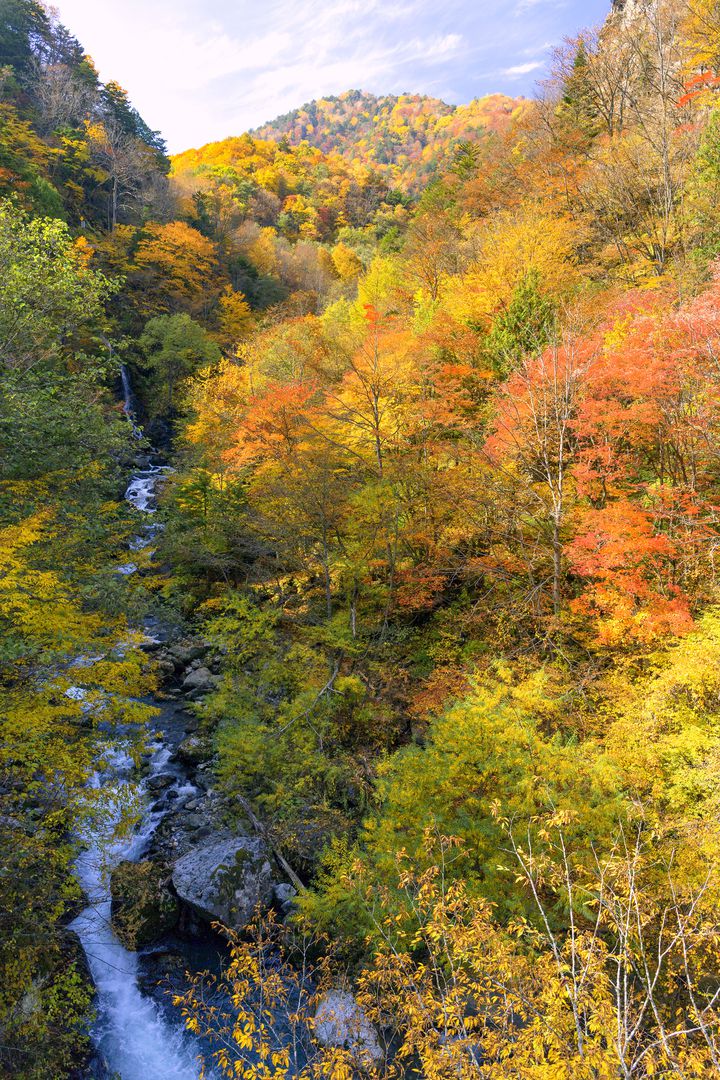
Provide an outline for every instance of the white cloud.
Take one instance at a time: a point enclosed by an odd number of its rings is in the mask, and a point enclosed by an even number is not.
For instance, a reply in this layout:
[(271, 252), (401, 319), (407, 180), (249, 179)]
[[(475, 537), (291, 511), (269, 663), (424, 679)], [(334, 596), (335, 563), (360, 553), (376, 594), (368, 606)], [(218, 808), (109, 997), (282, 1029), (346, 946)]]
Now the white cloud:
[(503, 75), (511, 77), (520, 77), (542, 69), (545, 65), (543, 61), (533, 61), (503, 69)]

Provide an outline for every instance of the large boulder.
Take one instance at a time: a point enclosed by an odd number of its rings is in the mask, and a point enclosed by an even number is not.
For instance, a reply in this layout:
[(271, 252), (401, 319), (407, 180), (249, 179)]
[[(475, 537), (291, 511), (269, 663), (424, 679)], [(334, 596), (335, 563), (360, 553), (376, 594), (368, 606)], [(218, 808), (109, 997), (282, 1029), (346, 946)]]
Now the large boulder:
[(351, 1052), (358, 1066), (367, 1068), (380, 1063), (384, 1055), (376, 1029), (351, 993), (343, 990), (333, 989), (324, 994), (318, 1005), (313, 1025), (315, 1034), (319, 1042), (326, 1047), (343, 1048)]
[(248, 925), (257, 907), (268, 905), (273, 897), (273, 870), (261, 840), (245, 836), (235, 837), (227, 836), (210, 840), (191, 850), (176, 862), (172, 876), (173, 885), (180, 899), (207, 922), (219, 922), (233, 930), (240, 930)]
[(111, 916), (115, 932), (123, 944), (132, 951), (156, 941), (174, 929), (178, 921), (179, 907), (177, 900), (168, 888), (168, 870), (153, 862), (147, 861), (139, 863), (121, 862), (113, 871), (111, 877)]

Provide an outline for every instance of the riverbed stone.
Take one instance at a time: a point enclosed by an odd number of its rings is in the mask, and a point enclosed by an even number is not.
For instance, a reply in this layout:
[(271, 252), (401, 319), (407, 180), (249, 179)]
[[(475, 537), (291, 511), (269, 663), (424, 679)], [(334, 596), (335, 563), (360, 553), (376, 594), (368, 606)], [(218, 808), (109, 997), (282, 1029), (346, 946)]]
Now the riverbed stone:
[(170, 679), (174, 677), (176, 669), (175, 665), (171, 660), (160, 657), (156, 659), (156, 667), (162, 679)]
[(149, 639), (141, 643), (140, 648), (143, 652), (157, 654), (164, 654), (165, 646), (162, 641), (154, 639)]
[(273, 869), (263, 845), (259, 839), (246, 836), (226, 836), (206, 841), (192, 849), (175, 863), (172, 876), (173, 884), (179, 898), (207, 922), (218, 922), (233, 930), (240, 930), (247, 926), (258, 906), (268, 906), (273, 896)]
[(152, 792), (159, 792), (171, 786), (175, 779), (171, 774), (156, 774), (148, 777), (146, 781), (147, 788)]
[(207, 667), (201, 666), (190, 671), (183, 681), (182, 688), (184, 692), (201, 693), (205, 693), (209, 692), (217, 686), (217, 677), (213, 675)]
[(210, 738), (193, 732), (178, 745), (175, 755), (177, 760), (188, 766), (195, 767), (200, 763), (208, 759), (212, 753), (212, 742)]
[(348, 990), (333, 989), (324, 994), (318, 1005), (313, 1025), (315, 1034), (319, 1042), (326, 1047), (343, 1048), (350, 1051), (359, 1066), (366, 1068), (379, 1064), (384, 1056), (377, 1030), (367, 1017), (363, 1009)]
[(169, 878), (167, 869), (151, 861), (135, 863), (125, 861), (118, 864), (111, 874), (111, 916), (114, 930), (121, 942), (132, 951), (156, 941), (174, 929), (178, 921), (179, 907), (177, 900), (168, 887)]
[(181, 643), (172, 644), (168, 649), (168, 652), (175, 661), (177, 665), (184, 667), (190, 665), (193, 661), (201, 659), (208, 651), (208, 646), (203, 643)]
[(203, 827), (208, 823), (202, 814), (196, 813), (186, 813), (183, 817), (183, 823), (185, 828), (189, 830), (194, 831)]
[(141, 992), (157, 1001), (161, 1005), (167, 1005), (168, 993), (184, 993), (188, 987), (188, 980), (186, 974), (188, 963), (180, 953), (173, 950), (160, 948), (142, 954), (138, 960), (138, 985)]

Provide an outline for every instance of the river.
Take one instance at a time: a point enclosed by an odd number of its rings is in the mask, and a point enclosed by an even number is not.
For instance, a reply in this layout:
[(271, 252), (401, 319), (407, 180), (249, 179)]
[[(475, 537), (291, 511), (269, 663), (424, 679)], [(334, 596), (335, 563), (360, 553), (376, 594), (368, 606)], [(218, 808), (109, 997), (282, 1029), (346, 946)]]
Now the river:
[[(152, 999), (142, 994), (138, 985), (138, 955), (125, 949), (113, 932), (111, 921), (110, 870), (122, 860), (139, 861), (165, 811), (155, 809), (146, 780), (161, 773), (174, 776), (171, 788), (180, 797), (195, 791), (178, 767), (171, 762), (172, 748), (165, 737), (152, 744), (148, 778), (133, 785), (133, 759), (120, 747), (109, 756), (109, 764), (92, 778), (92, 785), (104, 792), (102, 819), (88, 827), (82, 837), (83, 849), (76, 862), (76, 872), (89, 904), (71, 925), (81, 941), (96, 988), (96, 1018), (92, 1033), (96, 1056), (90, 1076), (126, 1080), (198, 1080), (201, 1072), (198, 1060), (198, 1046), (179, 1024), (173, 1024)], [(160, 527), (152, 521), (158, 487), (168, 470), (157, 465), (134, 473), (124, 497), (148, 519), (130, 547), (134, 551), (149, 546)], [(140, 822), (131, 835), (114, 842), (111, 835), (121, 813), (118, 787), (130, 785), (142, 806)], [(117, 568), (120, 574), (128, 575), (136, 570), (134, 562)], [(172, 719), (172, 709), (165, 708), (157, 725), (163, 730), (163, 717)], [(75, 691), (82, 694), (81, 685)]]

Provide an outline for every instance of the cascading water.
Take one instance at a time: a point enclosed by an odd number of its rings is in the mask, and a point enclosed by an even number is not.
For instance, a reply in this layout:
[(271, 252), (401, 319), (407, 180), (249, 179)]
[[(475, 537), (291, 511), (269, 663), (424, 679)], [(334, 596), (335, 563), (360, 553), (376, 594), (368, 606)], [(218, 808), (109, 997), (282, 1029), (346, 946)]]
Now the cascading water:
[[(152, 1000), (142, 995), (138, 987), (138, 956), (123, 947), (112, 931), (109, 871), (121, 861), (139, 859), (164, 813), (150, 809), (146, 784), (137, 785), (137, 794), (146, 806), (139, 826), (131, 837), (112, 843), (112, 833), (121, 812), (116, 794), (118, 785), (128, 781), (132, 763), (128, 755), (121, 752), (110, 757), (110, 764), (93, 778), (92, 785), (102, 791), (103, 816), (83, 837), (84, 849), (76, 861), (76, 873), (88, 899), (88, 906), (76, 919), (72, 926), (83, 946), (97, 991), (96, 1014), (93, 1036), (98, 1058), (107, 1075), (125, 1080), (198, 1080), (200, 1073), (196, 1049), (182, 1029), (169, 1023)], [(125, 496), (137, 510), (153, 515), (158, 484), (167, 470), (156, 466), (134, 474)], [(168, 774), (170, 751), (161, 743), (154, 746), (149, 775)], [(149, 546), (159, 527), (149, 522), (133, 543), (135, 550)], [(178, 773), (174, 780), (175, 790), (181, 790), (185, 779)], [(117, 571), (131, 574), (137, 567), (130, 563)], [(76, 666), (87, 666), (94, 658), (89, 658)], [(79, 696), (84, 692), (80, 686), (72, 689)]]
[(123, 410), (130, 421), (134, 424), (136, 412), (134, 395), (131, 381), (129, 371), (126, 365), (122, 363), (120, 371), (123, 393)]

